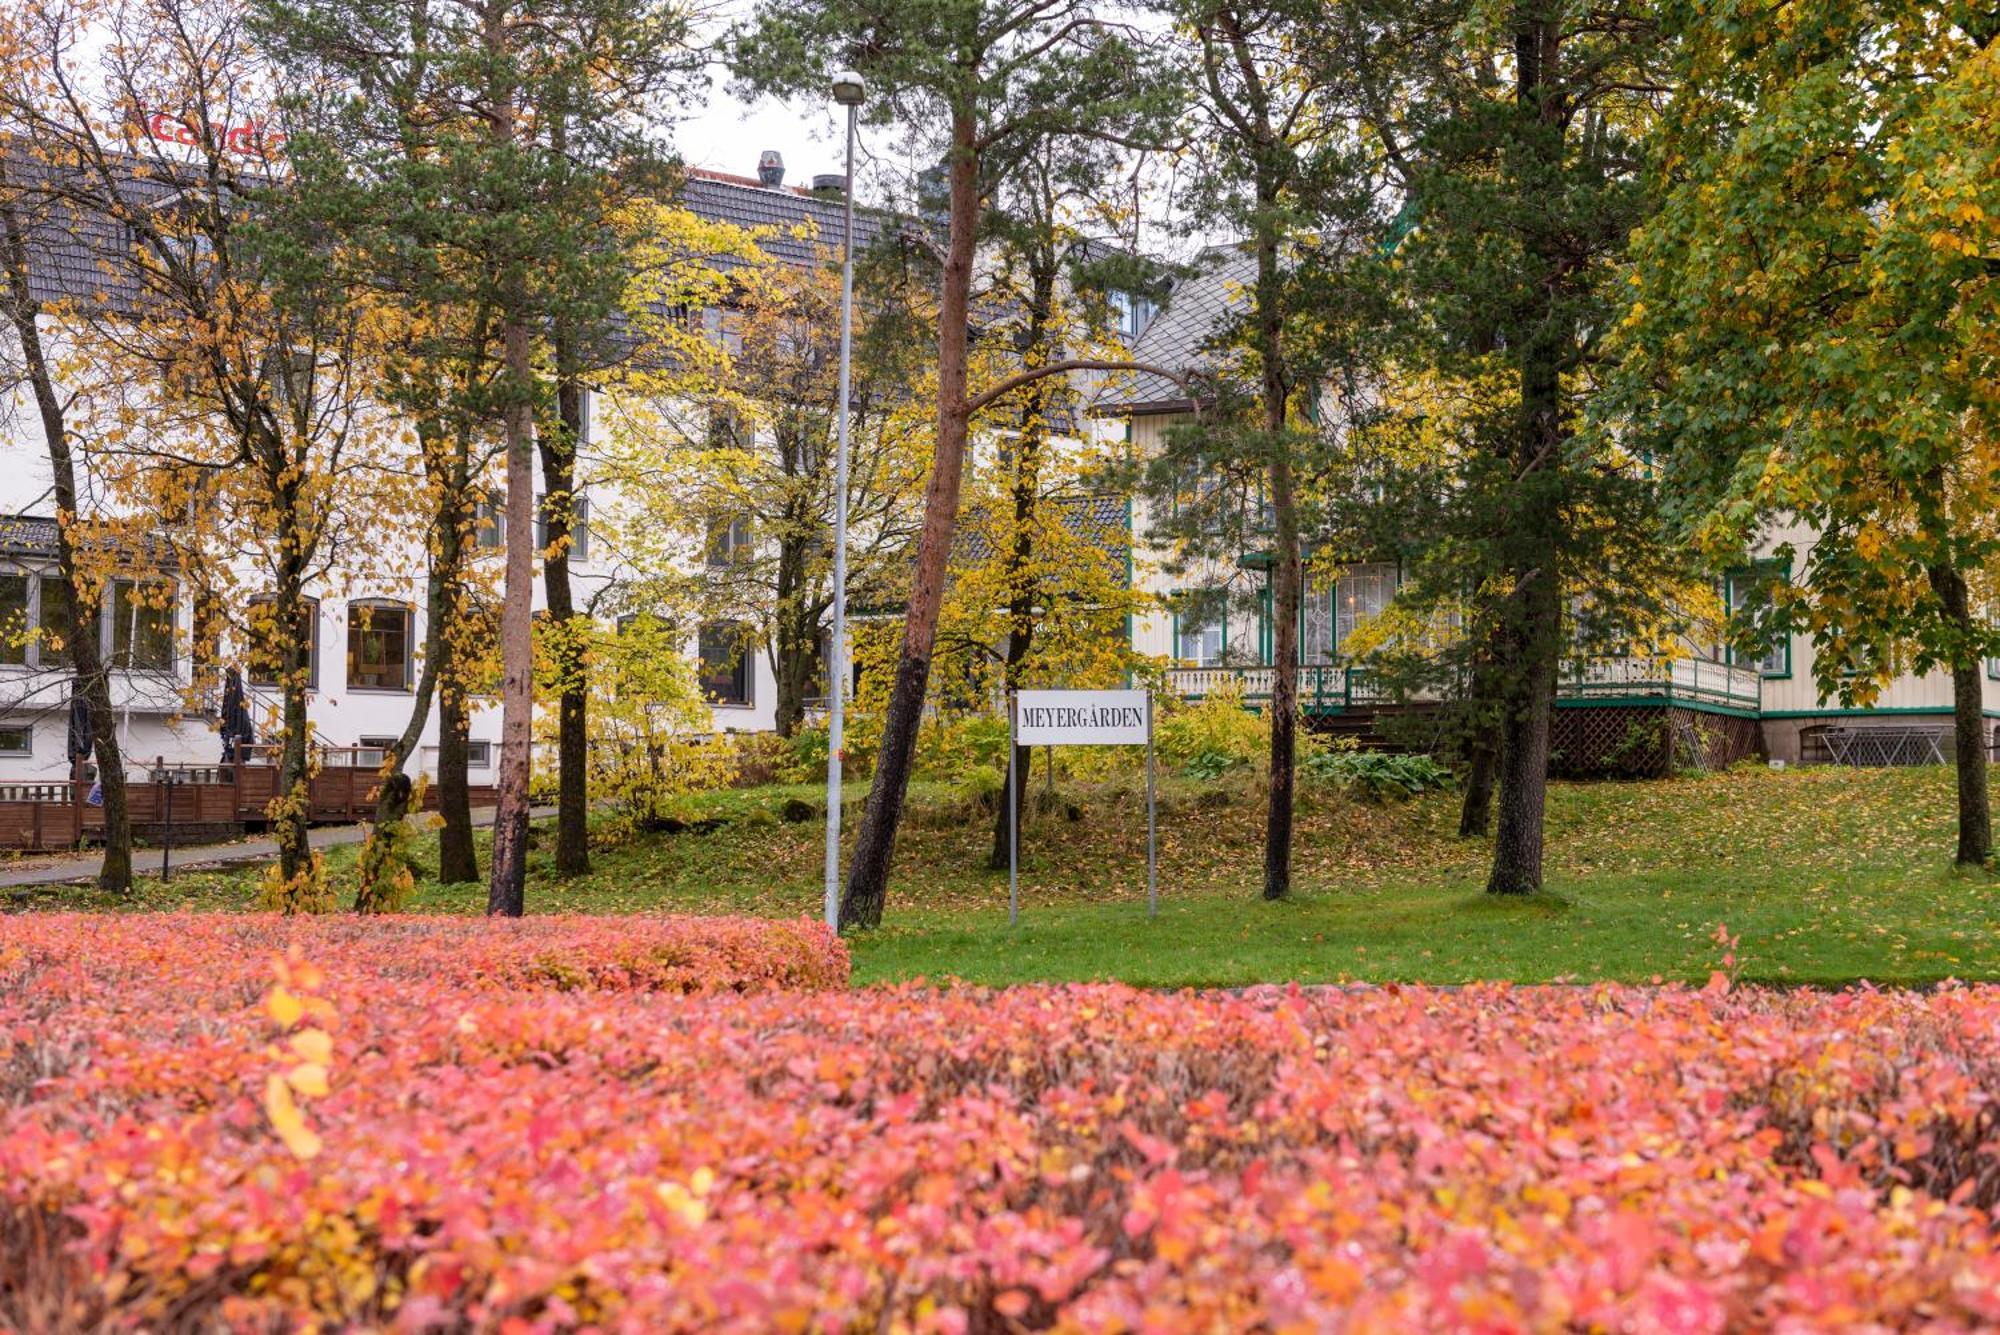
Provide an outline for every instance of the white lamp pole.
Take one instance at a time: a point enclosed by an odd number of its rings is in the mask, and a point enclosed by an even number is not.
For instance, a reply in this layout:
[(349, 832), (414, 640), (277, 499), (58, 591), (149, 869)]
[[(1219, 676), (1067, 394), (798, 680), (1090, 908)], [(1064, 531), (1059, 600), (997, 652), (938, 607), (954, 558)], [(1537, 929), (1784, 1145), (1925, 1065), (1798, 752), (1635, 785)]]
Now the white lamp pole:
[(835, 76), (832, 87), (833, 100), (846, 109), (846, 135), (840, 350), (838, 389), (833, 582), (833, 612), (830, 653), (829, 742), (825, 868), (825, 920), (830, 929), (839, 929), (840, 861), (844, 703), (848, 680), (846, 641), (846, 552), (847, 548), (854, 213), (854, 159), (857, 113), (867, 91), (861, 75), (846, 69)]

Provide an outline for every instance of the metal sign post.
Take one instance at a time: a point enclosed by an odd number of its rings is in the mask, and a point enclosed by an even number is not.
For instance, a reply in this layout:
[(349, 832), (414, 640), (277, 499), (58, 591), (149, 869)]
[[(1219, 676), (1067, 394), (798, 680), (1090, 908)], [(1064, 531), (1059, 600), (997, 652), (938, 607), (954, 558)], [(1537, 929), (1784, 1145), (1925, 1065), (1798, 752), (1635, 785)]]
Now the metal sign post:
[(1148, 692), (1146, 704), (1146, 724), (1147, 848), (1148, 918), (1157, 917), (1158, 900), (1157, 889), (1155, 775), (1155, 755), (1153, 721), (1153, 700)]
[(1120, 690), (1025, 690), (1009, 694), (1007, 785), (1009, 864), (1009, 927), (1018, 925), (1019, 900), (1018, 883), (1019, 805), (1016, 770), (1018, 749), (1024, 745), (1117, 745), (1146, 746), (1147, 850), (1147, 917), (1157, 916), (1157, 835), (1152, 697), (1147, 689)]

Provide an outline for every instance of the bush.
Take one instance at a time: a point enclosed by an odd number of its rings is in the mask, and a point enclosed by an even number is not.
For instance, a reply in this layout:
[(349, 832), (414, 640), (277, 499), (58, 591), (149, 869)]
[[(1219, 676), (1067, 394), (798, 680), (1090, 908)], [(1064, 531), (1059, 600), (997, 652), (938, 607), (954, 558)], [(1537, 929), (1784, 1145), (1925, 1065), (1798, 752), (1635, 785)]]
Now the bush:
[(686, 975), (844, 974), (838, 944), (807, 924), (453, 923), (13, 917), (0, 931), (0, 1326), (18, 1329), (1016, 1330), (1975, 1330), (2000, 1322), (2000, 988), (1828, 994), (1568, 987), (1163, 994), (1109, 986), (672, 996)]
[(1427, 755), (1372, 752), (1348, 749), (1310, 751), (1301, 762), (1301, 769), (1308, 779), (1333, 786), (1366, 801), (1399, 800), (1452, 787), (1453, 771)]
[(1195, 704), (1168, 708), (1155, 723), (1155, 747), (1162, 758), (1192, 778), (1213, 779), (1234, 768), (1260, 762), (1269, 755), (1269, 723), (1267, 717), (1246, 708), (1239, 688), (1233, 686), (1210, 694)]

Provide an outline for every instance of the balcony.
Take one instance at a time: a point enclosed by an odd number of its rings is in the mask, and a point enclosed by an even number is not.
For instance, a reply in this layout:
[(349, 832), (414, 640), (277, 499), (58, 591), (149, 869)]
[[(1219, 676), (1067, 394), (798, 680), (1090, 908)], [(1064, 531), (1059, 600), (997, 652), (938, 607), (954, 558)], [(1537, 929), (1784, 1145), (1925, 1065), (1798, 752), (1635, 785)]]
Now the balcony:
[[(1573, 705), (1622, 703), (1675, 704), (1756, 714), (1761, 706), (1761, 676), (1755, 669), (1696, 659), (1667, 660), (1620, 658), (1593, 660), (1567, 670), (1558, 684), (1558, 702)], [(1301, 709), (1308, 713), (1331, 713), (1391, 703), (1389, 693), (1372, 684), (1366, 668), (1306, 664), (1299, 669), (1298, 694)], [(1169, 691), (1191, 701), (1234, 686), (1248, 704), (1270, 700), (1276, 668), (1269, 666), (1221, 666), (1171, 669), (1166, 673)]]

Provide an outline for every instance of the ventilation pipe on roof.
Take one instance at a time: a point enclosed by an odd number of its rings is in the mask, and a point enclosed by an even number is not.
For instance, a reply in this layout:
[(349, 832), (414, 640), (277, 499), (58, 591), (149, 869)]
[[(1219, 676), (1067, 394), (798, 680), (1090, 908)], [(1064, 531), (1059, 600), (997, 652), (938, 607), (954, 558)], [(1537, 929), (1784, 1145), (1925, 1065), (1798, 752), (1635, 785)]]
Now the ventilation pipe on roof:
[(760, 183), (767, 187), (777, 187), (783, 184), (785, 169), (781, 154), (776, 150), (764, 150), (759, 157), (757, 172)]
[(843, 198), (847, 192), (847, 177), (843, 174), (817, 174), (812, 177), (812, 190), (814, 194), (835, 198)]

